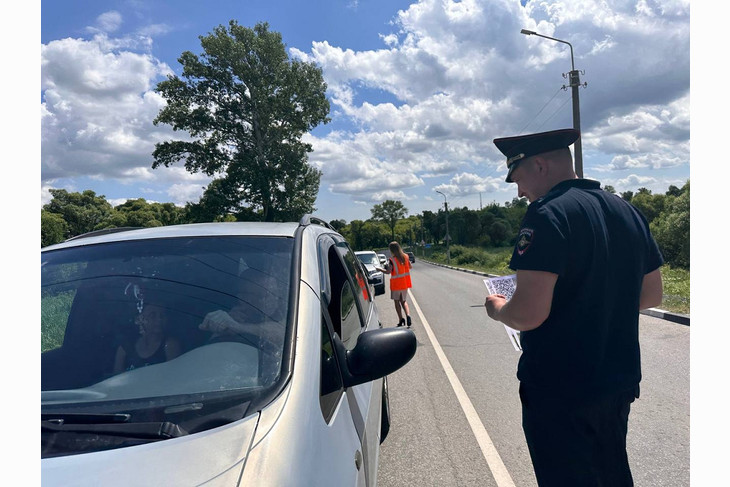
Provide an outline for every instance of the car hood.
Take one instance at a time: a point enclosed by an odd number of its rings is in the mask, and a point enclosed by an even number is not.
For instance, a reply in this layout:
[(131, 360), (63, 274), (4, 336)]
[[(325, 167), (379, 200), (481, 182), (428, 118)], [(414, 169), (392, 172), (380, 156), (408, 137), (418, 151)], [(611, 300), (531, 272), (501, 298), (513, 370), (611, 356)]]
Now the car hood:
[(85, 486), (172, 485), (187, 485), (226, 486), (237, 485), (247, 452), (251, 444), (259, 418), (259, 412), (239, 421), (193, 435), (130, 447), (98, 452), (43, 459), (41, 463), (41, 473), (44, 486), (65, 486), (70, 485)]

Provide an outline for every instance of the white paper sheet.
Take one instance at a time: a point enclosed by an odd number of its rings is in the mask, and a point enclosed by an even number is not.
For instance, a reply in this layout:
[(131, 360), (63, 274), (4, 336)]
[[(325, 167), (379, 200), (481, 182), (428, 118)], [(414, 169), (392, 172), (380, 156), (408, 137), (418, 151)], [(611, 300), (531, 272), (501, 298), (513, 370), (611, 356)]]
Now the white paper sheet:
[[(516, 288), (516, 274), (512, 275), (504, 276), (484, 279), (484, 283), (490, 295), (491, 294), (499, 294), (504, 295), (507, 300), (510, 300)], [(505, 329), (512, 344), (516, 351), (521, 351), (520, 336), (519, 331), (513, 329), (504, 324)]]

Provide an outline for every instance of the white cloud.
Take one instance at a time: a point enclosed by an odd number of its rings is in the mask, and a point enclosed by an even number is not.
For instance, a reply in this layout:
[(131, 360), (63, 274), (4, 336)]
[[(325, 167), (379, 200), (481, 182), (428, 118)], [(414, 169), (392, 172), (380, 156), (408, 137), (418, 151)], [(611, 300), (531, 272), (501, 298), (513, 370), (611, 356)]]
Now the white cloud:
[[(515, 134), (524, 127), (530, 132), (572, 125), (568, 91), (535, 119), (530, 121), (560, 85), (566, 83), (558, 74), (569, 71), (569, 52), (565, 45), (533, 36), (520, 36), (519, 31), (523, 26), (554, 37), (570, 31), (577, 51), (576, 64), (590, 81), (588, 89), (582, 89), (584, 148), (613, 155), (612, 163), (595, 166), (599, 171), (681, 166), (689, 163), (689, 69), (688, 2), (673, 2), (671, 6), (650, 1), (636, 9), (617, 2), (589, 1), (541, 3), (529, 1), (523, 10), (514, 2), (447, 2), (424, 0), (399, 13), (397, 21), (399, 43), (389, 42), (390, 49), (357, 52), (315, 41), (309, 54), (294, 50), (296, 56), (316, 62), (323, 68), (339, 116), (356, 123), (353, 137), (333, 141), (317, 140), (311, 159), (322, 162), (324, 153), (335, 154), (357, 144), (358, 158), (334, 156), (328, 164), (321, 163), (325, 180), (364, 175), (367, 171), (346, 172), (335, 168), (339, 161), (398, 161), (414, 173), (413, 184), (421, 184), (427, 170), (430, 174), (438, 161), (450, 161), (444, 169), (454, 174), (478, 165), (493, 172), (502, 161), (490, 142), (493, 137)], [(401, 104), (361, 102), (356, 94), (363, 86), (391, 93)], [(630, 79), (636, 71), (635, 55), (643, 55), (638, 77)], [(352, 183), (331, 185), (342, 192), (359, 185)], [(669, 39), (654, 34), (677, 25)], [(382, 39), (393, 39), (394, 33), (381, 33)], [(374, 164), (356, 162), (357, 168)], [(553, 112), (561, 103), (561, 112)]]
[(498, 191), (503, 178), (494, 178), (484, 177), (471, 173), (460, 173), (455, 176), (447, 183), (436, 186), (434, 189), (452, 197), (457, 196), (463, 196), (481, 193), (489, 193)]
[[(378, 38), (384, 48), (358, 51), (318, 39), (308, 52), (292, 48), (291, 56), (317, 63), (323, 69), (336, 130), (305, 138), (314, 147), (309, 161), (323, 171), (322, 192), (347, 195), (358, 204), (384, 198), (407, 200), (432, 193), (431, 183), (454, 196), (469, 192), (514, 193), (514, 188), (503, 182), (504, 159), (491, 143), (492, 138), (572, 126), (570, 91), (561, 90), (570, 67), (570, 51), (565, 44), (519, 33), (522, 27), (572, 42), (576, 68), (589, 86), (580, 89), (585, 174), (599, 173), (623, 184), (640, 183), (639, 178), (653, 178), (657, 186), (677, 178), (669, 169), (689, 165), (689, 0), (642, 0), (635, 2), (594, 0), (528, 1), (523, 8), (517, 0), (422, 0), (397, 13), (391, 26), (384, 27)], [(123, 20), (109, 11), (95, 23), (97, 35), (90, 40), (61, 39), (42, 46), (42, 186), (53, 180), (83, 176), (168, 183), (170, 196), (178, 202), (198, 198), (204, 181), (187, 179), (183, 168), (150, 170), (154, 143), (174, 136), (168, 128), (150, 123), (165, 102), (152, 89), (171, 69), (153, 56), (151, 35), (167, 32), (169, 27), (160, 23), (131, 35), (110, 37)], [(371, 90), (383, 95), (380, 102), (367, 101)]]
[(110, 50), (102, 37), (97, 37), (90, 41), (69, 38), (51, 42), (41, 46), (41, 87), (43, 91), (42, 116), (42, 177), (44, 181), (79, 176), (94, 176), (126, 179), (138, 177), (151, 167), (152, 157), (155, 142), (169, 138), (172, 132), (163, 127), (155, 127), (152, 122), (165, 101), (153, 91), (156, 81), (171, 70), (164, 64), (147, 54)]
[(643, 168), (659, 169), (675, 167), (689, 164), (690, 151), (689, 140), (690, 127), (689, 108), (689, 96), (687, 95), (666, 105), (642, 105), (627, 113), (611, 115), (593, 128), (586, 136), (587, 143), (583, 146), (612, 156), (610, 163), (600, 170), (619, 170)]
[(101, 14), (97, 17), (95, 26), (87, 28), (92, 32), (99, 31), (110, 33), (117, 31), (122, 23), (122, 15), (117, 11), (112, 10)]

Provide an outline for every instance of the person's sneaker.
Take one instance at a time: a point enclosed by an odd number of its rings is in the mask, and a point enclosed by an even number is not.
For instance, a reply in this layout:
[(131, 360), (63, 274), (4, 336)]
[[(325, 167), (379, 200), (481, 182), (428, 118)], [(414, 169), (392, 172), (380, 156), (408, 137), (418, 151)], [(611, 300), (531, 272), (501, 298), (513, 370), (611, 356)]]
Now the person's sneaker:
[(409, 316), (407, 316), (407, 328), (410, 328), (412, 324), (411, 319), (411, 317)]

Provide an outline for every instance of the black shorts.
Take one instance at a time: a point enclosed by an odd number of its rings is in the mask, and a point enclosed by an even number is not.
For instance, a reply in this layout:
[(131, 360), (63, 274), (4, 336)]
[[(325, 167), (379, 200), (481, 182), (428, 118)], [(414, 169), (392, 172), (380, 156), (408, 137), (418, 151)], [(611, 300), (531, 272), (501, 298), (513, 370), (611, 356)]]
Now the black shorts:
[(626, 451), (626, 439), (630, 405), (638, 395), (638, 388), (594, 400), (581, 402), (546, 398), (521, 385), (520, 389), (523, 428), (539, 487), (557, 486), (562, 487), (578, 486), (582, 487), (605, 486), (617, 487), (634, 486)]

